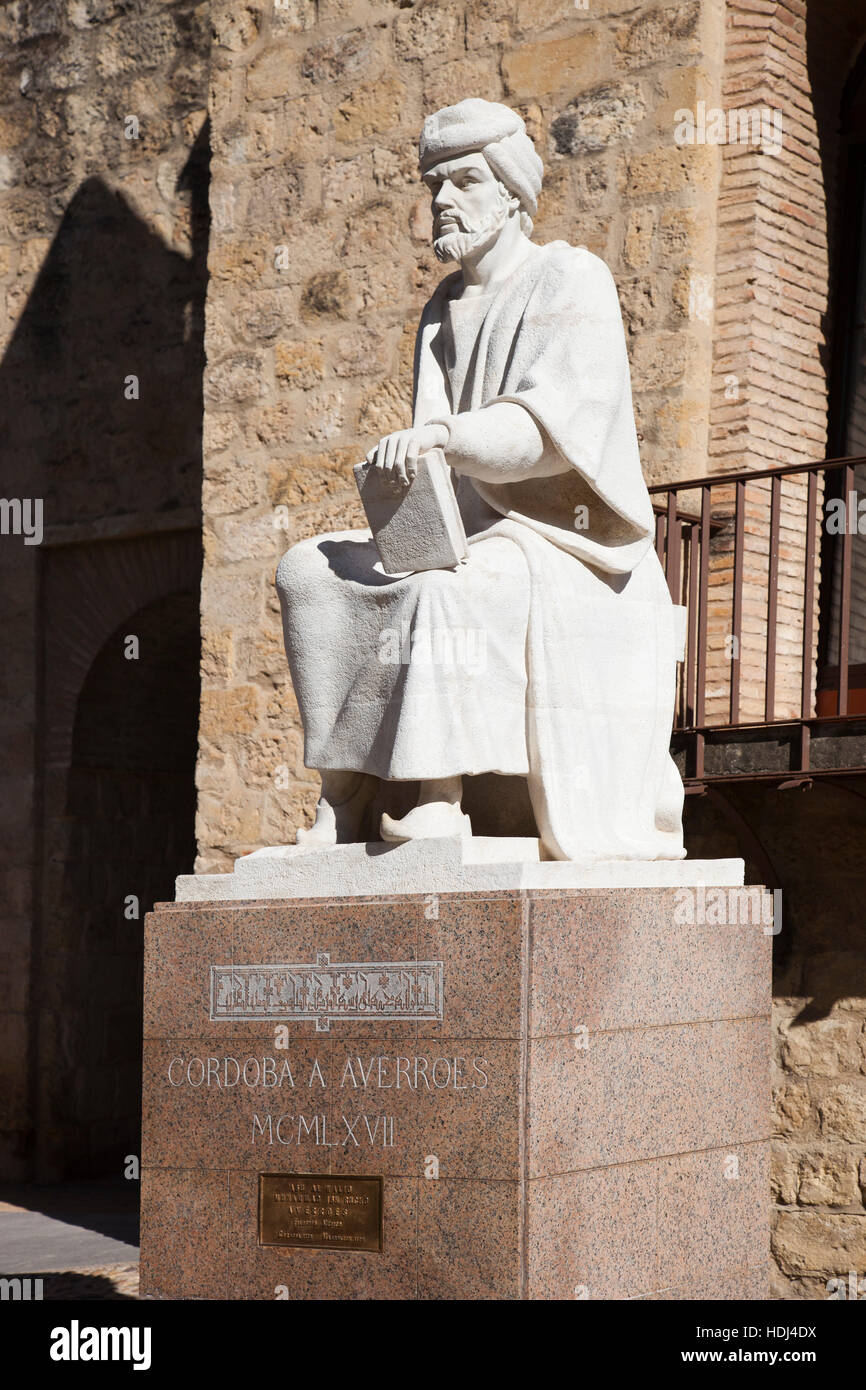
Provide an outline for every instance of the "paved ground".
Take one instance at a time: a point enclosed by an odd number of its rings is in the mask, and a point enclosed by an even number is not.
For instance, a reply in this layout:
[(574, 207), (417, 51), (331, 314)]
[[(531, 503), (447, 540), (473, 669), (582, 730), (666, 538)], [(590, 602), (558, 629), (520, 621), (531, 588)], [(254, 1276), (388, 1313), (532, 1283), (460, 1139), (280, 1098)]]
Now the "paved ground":
[(85, 1182), (55, 1186), (0, 1186), (0, 1276), (41, 1276), (43, 1299), (113, 1299), (136, 1298), (138, 1293), (138, 1185), (132, 1183)]

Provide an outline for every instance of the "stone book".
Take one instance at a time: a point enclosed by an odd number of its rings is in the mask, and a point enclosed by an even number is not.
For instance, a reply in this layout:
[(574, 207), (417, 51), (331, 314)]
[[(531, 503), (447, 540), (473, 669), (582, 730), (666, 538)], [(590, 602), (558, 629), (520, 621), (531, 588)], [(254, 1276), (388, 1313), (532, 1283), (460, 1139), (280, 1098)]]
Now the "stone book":
[(416, 476), (408, 488), (398, 488), (384, 478), (380, 470), (367, 462), (354, 466), (355, 478), (385, 573), (391, 575), (454, 567), (468, 558), (467, 541), (448, 467), (442, 449), (434, 449), (419, 457)]

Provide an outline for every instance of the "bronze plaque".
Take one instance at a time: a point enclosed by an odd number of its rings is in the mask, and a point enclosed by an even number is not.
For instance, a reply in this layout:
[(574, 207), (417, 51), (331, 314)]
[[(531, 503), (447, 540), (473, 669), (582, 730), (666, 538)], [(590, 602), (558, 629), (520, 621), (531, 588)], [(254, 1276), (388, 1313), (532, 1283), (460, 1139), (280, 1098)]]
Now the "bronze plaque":
[(259, 1174), (258, 1239), (261, 1246), (282, 1246), (298, 1248), (382, 1252), (382, 1177), (342, 1175), (275, 1174)]

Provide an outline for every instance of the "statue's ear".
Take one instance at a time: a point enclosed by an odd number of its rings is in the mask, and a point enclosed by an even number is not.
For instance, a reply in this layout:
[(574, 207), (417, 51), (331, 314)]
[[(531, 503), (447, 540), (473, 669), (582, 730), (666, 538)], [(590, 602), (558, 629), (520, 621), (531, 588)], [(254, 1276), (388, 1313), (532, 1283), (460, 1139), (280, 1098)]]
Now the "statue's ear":
[(523, 211), (523, 206), (519, 197), (513, 194), (509, 194), (509, 213), (519, 217)]
[(509, 213), (519, 212), (522, 206), (519, 198), (509, 190), (502, 180), (498, 179), (497, 181), (502, 194), (507, 202)]

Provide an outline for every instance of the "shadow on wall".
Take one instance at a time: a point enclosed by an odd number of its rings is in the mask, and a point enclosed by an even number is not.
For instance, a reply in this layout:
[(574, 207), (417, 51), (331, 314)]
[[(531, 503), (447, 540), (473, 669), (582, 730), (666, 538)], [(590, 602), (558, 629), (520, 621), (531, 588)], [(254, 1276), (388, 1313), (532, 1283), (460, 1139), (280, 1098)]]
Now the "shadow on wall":
[[(121, 1172), (125, 1155), (138, 1152), (141, 923), (154, 898), (168, 896), (175, 873), (192, 870), (198, 697), (204, 327), (208, 234), (209, 132), (205, 123), (177, 182), (179, 216), (190, 219), (192, 255), (173, 250), (124, 198), (96, 177), (81, 184), (64, 213), (0, 366), (0, 460), (4, 496), (42, 500), (45, 543), (31, 546), (3, 537), (2, 571), (9, 602), (11, 661), (6, 674), (8, 709), (0, 735), (0, 761), (11, 760), (4, 819), (16, 830), (0, 844), (0, 869), (32, 873), (33, 922), (21, 953), (21, 974), (31, 960), (27, 1030), (7, 1062), (21, 1083), (0, 1123), (4, 1136), (2, 1164), (12, 1177)], [(123, 659), (122, 637), (139, 637), (139, 659)], [(139, 897), (139, 917), (124, 917), (124, 900)]]
[[(128, 513), (159, 513), (181, 507), (200, 507), (203, 341), (208, 231), (209, 138), (205, 123), (179, 179), (178, 190), (189, 198), (193, 249), (191, 258), (169, 248), (122, 196), (96, 178), (87, 179), (68, 205), (0, 367), (0, 409), (4, 423), (0, 457), (7, 494), (43, 498), (46, 527)], [(137, 378), (138, 400), (130, 397), (129, 377)]]

